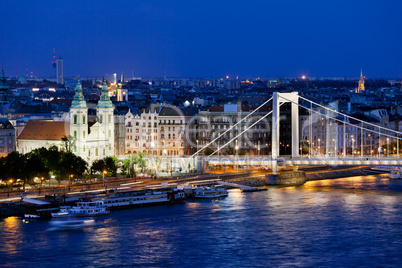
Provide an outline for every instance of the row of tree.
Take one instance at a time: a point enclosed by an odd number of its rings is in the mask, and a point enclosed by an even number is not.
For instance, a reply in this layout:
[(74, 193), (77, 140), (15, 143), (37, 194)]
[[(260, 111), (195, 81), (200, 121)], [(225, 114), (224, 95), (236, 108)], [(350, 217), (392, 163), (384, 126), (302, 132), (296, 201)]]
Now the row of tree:
[(71, 180), (74, 178), (83, 178), (86, 174), (89, 176), (97, 173), (101, 174), (106, 170), (109, 176), (116, 176), (118, 168), (118, 159), (115, 157), (107, 157), (93, 162), (92, 166), (88, 170), (88, 163), (82, 158), (67, 150), (60, 150), (55, 146), (53, 146), (48, 149), (43, 147), (34, 150), (28, 153), (24, 154), (15, 151), (6, 156), (0, 158), (0, 180), (7, 181), (11, 180), (15, 181), (19, 180), (23, 185), (24, 190), (27, 183), (32, 183), (35, 177), (46, 180), (49, 180), (53, 176), (59, 183), (64, 180)]

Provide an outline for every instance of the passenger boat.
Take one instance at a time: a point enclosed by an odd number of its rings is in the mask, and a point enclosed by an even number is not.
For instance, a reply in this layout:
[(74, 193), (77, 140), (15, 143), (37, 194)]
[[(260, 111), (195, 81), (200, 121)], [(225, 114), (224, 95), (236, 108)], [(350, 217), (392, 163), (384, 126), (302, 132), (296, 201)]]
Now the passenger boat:
[(194, 193), (193, 194), (194, 198), (204, 199), (217, 198), (226, 197), (228, 196), (228, 192), (226, 188), (222, 187), (213, 187), (207, 186), (209, 187), (198, 187), (194, 189)]
[(75, 206), (69, 207), (71, 206), (66, 206), (60, 207), (60, 212), (54, 213), (52, 213), (52, 217), (61, 217), (74, 216), (78, 217), (87, 216), (95, 216), (106, 215), (110, 213), (108, 207), (104, 205), (104, 202), (100, 200), (95, 200), (97, 201), (93, 201), (87, 202), (85, 201), (77, 202)]
[(71, 206), (60, 206), (60, 210), (59, 212), (51, 213), (52, 217), (64, 217), (69, 216), (70, 210), (71, 210)]
[(95, 221), (92, 219), (70, 219), (72, 220), (56, 221), (50, 221), (50, 225), (56, 229), (78, 229), (83, 228), (90, 227), (95, 225)]
[(37, 219), (41, 219), (52, 218), (51, 213), (59, 210), (59, 207), (49, 202), (41, 200), (30, 198), (28, 198), (24, 197), (21, 202), (22, 206), (24, 206), (25, 209), (24, 218)]
[(392, 167), (391, 172), (390, 170), (389, 178), (392, 179), (402, 179), (402, 167)]
[(162, 188), (164, 189), (150, 190), (132, 191), (122, 192), (118, 192), (107, 196), (100, 199), (105, 203), (103, 204), (111, 210), (149, 206), (168, 204), (183, 202), (185, 199), (185, 195), (183, 191), (175, 189), (170, 189)]

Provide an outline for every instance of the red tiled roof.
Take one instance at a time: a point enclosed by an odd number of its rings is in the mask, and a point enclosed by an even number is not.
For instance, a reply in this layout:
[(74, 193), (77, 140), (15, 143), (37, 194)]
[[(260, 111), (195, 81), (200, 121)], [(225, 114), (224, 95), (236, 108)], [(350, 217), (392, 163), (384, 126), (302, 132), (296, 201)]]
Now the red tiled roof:
[(60, 140), (64, 136), (68, 136), (70, 133), (70, 123), (62, 121), (29, 121), (26, 125), (21, 133), (18, 137), (18, 139), (42, 140)]

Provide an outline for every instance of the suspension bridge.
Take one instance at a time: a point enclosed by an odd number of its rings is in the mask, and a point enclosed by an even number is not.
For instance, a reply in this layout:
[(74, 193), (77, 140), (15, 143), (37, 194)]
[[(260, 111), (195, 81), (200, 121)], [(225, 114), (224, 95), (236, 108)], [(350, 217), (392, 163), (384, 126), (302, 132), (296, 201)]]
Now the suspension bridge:
[[(274, 92), (272, 97), (266, 101), (239, 121), (231, 126), (193, 154), (190, 159), (196, 157), (202, 151), (221, 139), (227, 133), (235, 128), (266, 105), (272, 104), (272, 110), (262, 116), (256, 121), (219, 147), (209, 156), (204, 159), (207, 165), (228, 166), (248, 165), (257, 166), (270, 166), (274, 173), (278, 172), (278, 164), (289, 165), (382, 165), (402, 165), (402, 159), (399, 146), (402, 132), (389, 128), (380, 120), (376, 123), (366, 121), (338, 111), (332, 107), (326, 107), (301, 96), (297, 92), (285, 93)], [(268, 116), (271, 116), (271, 149), (270, 154), (259, 156), (220, 156), (219, 152), (231, 144)], [(291, 155), (280, 155), (280, 129), (281, 119), (280, 107), (285, 103), (291, 103)], [(308, 115), (300, 126), (299, 111), (300, 107), (306, 110)], [(302, 154), (302, 145), (307, 149), (307, 153)]]

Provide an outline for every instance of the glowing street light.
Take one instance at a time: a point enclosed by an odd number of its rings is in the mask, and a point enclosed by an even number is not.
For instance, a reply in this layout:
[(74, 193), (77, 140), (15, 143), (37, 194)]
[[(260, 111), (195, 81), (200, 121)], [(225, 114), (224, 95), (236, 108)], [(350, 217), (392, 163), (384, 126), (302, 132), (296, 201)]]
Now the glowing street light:
[(107, 172), (105, 169), (102, 174), (103, 174), (103, 178), (105, 189), (106, 192), (107, 190), (107, 179), (106, 174), (107, 176)]
[(389, 138), (387, 138), (387, 157), (389, 157)]
[[(8, 192), (8, 198), (10, 193), (10, 188), (13, 188), (12, 187), (13, 179), (11, 179), (7, 182), (9, 183)], [(11, 184), (11, 187), (10, 186)]]

